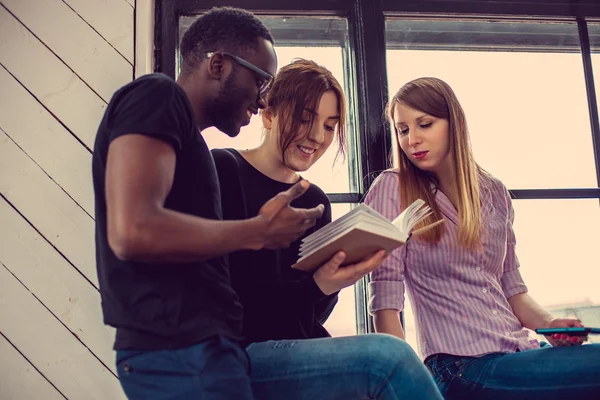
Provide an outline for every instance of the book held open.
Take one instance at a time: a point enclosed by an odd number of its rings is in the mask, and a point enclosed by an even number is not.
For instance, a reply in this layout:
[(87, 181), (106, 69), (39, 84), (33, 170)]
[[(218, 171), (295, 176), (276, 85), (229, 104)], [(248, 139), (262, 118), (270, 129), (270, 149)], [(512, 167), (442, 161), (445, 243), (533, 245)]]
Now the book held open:
[[(344, 264), (353, 264), (382, 249), (389, 252), (405, 244), (409, 238), (415, 225), (431, 214), (431, 210), (422, 199), (417, 199), (396, 218), (390, 221), (367, 205), (362, 203), (343, 216), (303, 239), (300, 248), (299, 259), (292, 267), (300, 270), (313, 271), (329, 260), (337, 251), (343, 251), (347, 254)], [(423, 228), (419, 229), (419, 233), (423, 232), (444, 221), (440, 220)]]

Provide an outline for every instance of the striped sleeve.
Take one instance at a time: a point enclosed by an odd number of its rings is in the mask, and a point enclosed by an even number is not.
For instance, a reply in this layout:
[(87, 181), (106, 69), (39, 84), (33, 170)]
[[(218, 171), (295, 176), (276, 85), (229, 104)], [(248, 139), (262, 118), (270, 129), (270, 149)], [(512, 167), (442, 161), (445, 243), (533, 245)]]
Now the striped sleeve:
[(516, 238), (513, 227), (514, 219), (514, 210), (510, 196), (506, 188), (502, 185), (507, 209), (508, 207), (507, 230), (507, 234), (506, 253), (503, 266), (503, 274), (501, 280), (502, 288), (507, 299), (517, 294), (528, 292), (528, 289), (519, 271), (520, 264), (516, 252)]
[[(403, 310), (404, 306), (404, 267), (402, 262), (401, 253), (403, 246), (390, 254), (381, 266), (371, 273), (371, 281), (369, 284), (369, 301), (368, 308), (370, 313), (373, 314), (378, 310), (389, 309)], [(397, 174), (390, 171), (385, 171), (375, 181), (369, 191), (365, 199), (364, 203), (368, 205), (391, 221), (400, 214), (399, 193), (399, 183)]]

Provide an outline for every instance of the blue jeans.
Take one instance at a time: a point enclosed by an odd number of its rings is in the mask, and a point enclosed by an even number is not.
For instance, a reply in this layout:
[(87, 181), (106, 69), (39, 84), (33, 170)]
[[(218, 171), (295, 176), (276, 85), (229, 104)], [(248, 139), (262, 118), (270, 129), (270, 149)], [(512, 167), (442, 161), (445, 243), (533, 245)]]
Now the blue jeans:
[[(442, 398), (430, 374), (411, 348), (405, 342), (388, 335), (373, 334), (338, 338), (329, 338), (305, 340), (271, 341), (251, 344), (247, 349), (250, 366), (249, 374), (244, 370), (247, 366), (242, 350), (215, 351), (214, 344), (207, 346), (203, 343), (186, 349), (174, 351), (146, 352), (125, 358), (127, 352), (118, 352), (118, 371), (121, 383), (129, 399), (178, 399), (212, 399), (302, 400), (344, 400), (377, 399), (383, 400), (414, 399), (425, 400)], [(224, 358), (217, 364), (216, 354)]]
[(191, 347), (174, 350), (148, 351), (137, 351), (133, 350), (117, 351), (117, 371), (121, 385), (129, 400), (167, 400), (184, 400), (193, 399), (228, 400), (232, 399), (253, 400), (252, 390), (248, 373), (249, 365), (245, 351), (236, 343), (221, 336), (214, 336)]
[(552, 400), (556, 399), (589, 400), (600, 400), (600, 343), (580, 346), (564, 347), (549, 347), (513, 353), (494, 353), (480, 357), (467, 357), (437, 354), (428, 358), (425, 363), (431, 371), (440, 390), (447, 400), (462, 399), (498, 400), (502, 399), (519, 400)]
[(253, 391), (257, 400), (350, 400), (373, 399), (385, 400), (410, 399), (418, 400), (443, 399), (427, 369), (407, 343), (390, 335), (370, 334), (357, 336), (302, 340), (270, 341), (251, 344), (247, 349), (251, 364), (251, 378)]

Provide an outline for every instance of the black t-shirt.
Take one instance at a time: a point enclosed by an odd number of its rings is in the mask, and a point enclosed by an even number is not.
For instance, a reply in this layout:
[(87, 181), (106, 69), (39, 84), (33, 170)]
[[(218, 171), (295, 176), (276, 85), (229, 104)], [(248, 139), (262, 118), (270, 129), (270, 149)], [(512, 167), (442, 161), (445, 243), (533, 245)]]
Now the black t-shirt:
[(114, 349), (154, 350), (184, 348), (215, 334), (221, 334), (241, 341), (241, 305), (231, 286), (226, 257), (220, 257), (200, 262), (177, 263), (169, 262), (149, 263), (118, 260), (108, 244), (105, 193), (105, 178), (107, 154), (110, 142), (119, 136), (132, 133), (145, 135), (165, 141), (176, 150), (176, 165), (172, 187), (165, 202), (165, 208), (209, 219), (222, 219), (219, 188), (215, 166), (209, 150), (196, 124), (189, 100), (182, 88), (166, 75), (150, 74), (139, 78), (116, 92), (107, 107), (96, 137), (93, 159), (93, 177), (95, 193), (96, 231), (96, 255), (104, 322), (117, 328)]
[[(325, 212), (317, 224), (285, 250), (238, 251), (229, 255), (229, 262), (233, 287), (239, 295), (244, 311), (243, 326), (246, 343), (270, 340), (318, 338), (331, 336), (322, 325), (331, 313), (337, 301), (337, 293), (327, 296), (323, 294), (314, 281), (312, 274), (290, 268), (298, 260), (298, 251), (302, 238), (308, 235), (331, 221), (331, 206), (326, 194), (315, 185), (311, 185), (304, 195), (292, 202), (292, 206), (302, 208), (311, 208), (323, 203)], [(234, 149), (213, 149), (212, 153), (217, 167), (221, 189), (224, 220), (243, 219), (256, 216), (263, 205), (279, 192), (289, 189), (292, 185), (273, 180), (256, 169)]]

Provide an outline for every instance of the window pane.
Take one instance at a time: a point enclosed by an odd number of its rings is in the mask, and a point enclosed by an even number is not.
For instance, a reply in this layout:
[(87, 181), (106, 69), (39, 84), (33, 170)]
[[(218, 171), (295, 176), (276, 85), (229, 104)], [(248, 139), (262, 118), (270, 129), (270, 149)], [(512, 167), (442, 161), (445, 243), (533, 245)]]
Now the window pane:
[(542, 305), (560, 314), (573, 313), (585, 324), (597, 327), (600, 317), (600, 292), (597, 287), (600, 280), (600, 264), (597, 253), (597, 248), (600, 241), (600, 204), (598, 199), (580, 199), (576, 200), (514, 200), (515, 222), (514, 226), (517, 239), (517, 252), (521, 266), (520, 270), (532, 297)]
[[(324, 325), (331, 335), (335, 337), (353, 335), (357, 334), (356, 323), (355, 298), (353, 286), (342, 289), (338, 297), (338, 302), (331, 315)], [(350, 211), (354, 204), (338, 203), (332, 205), (332, 220), (335, 220)]]
[(531, 294), (542, 304), (547, 306), (589, 301), (600, 304), (600, 292), (597, 284), (600, 280), (600, 262), (597, 256), (597, 247), (600, 242), (600, 205), (598, 199), (570, 199), (544, 200), (513, 200), (515, 215), (514, 227), (517, 240), (517, 252), (520, 262), (522, 275), (528, 285)]
[[(303, 58), (312, 60), (329, 69), (343, 87), (345, 84), (342, 51), (346, 41), (347, 33), (347, 20), (339, 18), (271, 17), (264, 16), (260, 19), (270, 28), (275, 40), (279, 68), (290, 63), (296, 58)], [(355, 163), (354, 151), (348, 149), (348, 157), (345, 163), (340, 156), (335, 164), (334, 161), (339, 147), (335, 140), (322, 157), (309, 171), (302, 173), (303, 177), (316, 184), (327, 193), (344, 193), (350, 191), (350, 184), (349, 163)], [(229, 147), (237, 149), (249, 149), (257, 146), (261, 143), (262, 124), (260, 116), (254, 116), (248, 126), (243, 127), (238, 137), (232, 139), (220, 132), (215, 128), (210, 128), (202, 132), (210, 148), (220, 148)], [(196, 18), (193, 17), (182, 17), (180, 21), (180, 37)], [(310, 40), (309, 33), (311, 37), (317, 40)], [(348, 89), (344, 88), (347, 94)]]
[(403, 84), (418, 77), (431, 76), (443, 79), (454, 89), (466, 113), (475, 156), (481, 165), (511, 188), (552, 188), (597, 187), (590, 125), (577, 26), (573, 23), (553, 23), (443, 20), (388, 20), (386, 24), (387, 46), (387, 63), (390, 94), (394, 94)]

